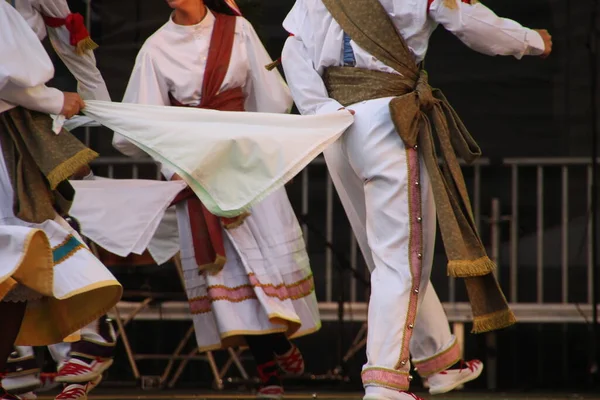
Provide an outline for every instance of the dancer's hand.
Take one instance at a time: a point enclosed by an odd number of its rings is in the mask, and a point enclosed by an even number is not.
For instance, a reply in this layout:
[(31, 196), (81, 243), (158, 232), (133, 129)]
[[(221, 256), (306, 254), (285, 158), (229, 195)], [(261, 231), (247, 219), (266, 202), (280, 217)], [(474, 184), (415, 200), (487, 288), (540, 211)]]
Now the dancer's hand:
[(549, 56), (552, 51), (553, 42), (552, 41), (552, 37), (547, 30), (543, 29), (536, 29), (535, 31), (540, 34), (543, 40), (545, 46), (544, 53), (543, 52), (539, 57), (546, 58)]
[(351, 109), (348, 109), (344, 107), (341, 108), (337, 110), (339, 111), (340, 110), (345, 110), (352, 114), (353, 115), (355, 115), (355, 111)]
[(183, 180), (176, 172), (171, 178), (172, 181), (176, 181), (180, 180), (179, 181)]
[(64, 96), (64, 100), (62, 109), (60, 114), (68, 119), (79, 113), (79, 111), (85, 107), (85, 104), (82, 98), (77, 93), (67, 92), (63, 92)]

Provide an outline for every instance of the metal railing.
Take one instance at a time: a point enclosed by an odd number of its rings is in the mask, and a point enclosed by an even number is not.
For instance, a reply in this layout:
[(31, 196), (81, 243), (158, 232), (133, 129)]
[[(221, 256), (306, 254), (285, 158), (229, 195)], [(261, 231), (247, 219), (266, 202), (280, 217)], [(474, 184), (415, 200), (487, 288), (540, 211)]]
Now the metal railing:
[[(540, 316), (527, 309), (528, 304), (538, 310), (545, 305), (552, 307), (562, 303), (561, 314), (569, 322), (587, 322), (591, 304), (592, 283), (589, 277), (593, 268), (591, 254), (592, 249), (589, 214), (591, 203), (591, 164), (588, 158), (511, 158), (495, 164), (484, 158), (471, 166), (464, 166), (464, 172), (470, 191), (475, 217), (491, 257), (498, 262), (498, 274), (510, 302), (519, 306), (515, 308), (521, 321), (540, 321)], [(325, 161), (321, 157), (314, 160), (294, 181), (289, 187), (290, 200), (300, 214), (311, 217), (313, 222), (322, 231), (317, 235), (304, 225), (303, 229), (313, 264), (318, 298), (323, 302), (324, 320), (337, 318), (335, 308), (337, 276), (335, 252), (324, 243), (324, 239), (345, 255), (351, 267), (357, 269), (368, 277), (368, 272), (326, 169)], [(111, 178), (133, 178), (160, 179), (160, 172), (153, 160), (135, 160), (119, 157), (98, 159), (94, 164), (97, 174)], [(470, 315), (455, 279), (438, 276), (435, 280), (436, 287), (442, 287), (446, 278), (447, 290), (438, 290), (452, 321), (467, 321)], [(348, 279), (345, 286), (349, 312), (348, 319), (361, 320), (366, 316), (365, 297), (357, 280)], [(442, 241), (438, 241), (438, 258), (443, 258)], [(551, 322), (557, 322), (557, 316), (542, 312)]]
[[(484, 159), (462, 169), (470, 192), (475, 218), (490, 256), (498, 264), (497, 275), (520, 323), (590, 323), (593, 317), (591, 274), (593, 270), (590, 214), (591, 206), (591, 164), (588, 159), (572, 158), (529, 158), (525, 159), (505, 159), (495, 165)], [(343, 359), (349, 359), (364, 346), (367, 314), (367, 287), (361, 297), (360, 285), (356, 279), (346, 279), (350, 274), (335, 268), (335, 264), (346, 263), (368, 278), (368, 271), (335, 191), (323, 158), (317, 158), (287, 187), (290, 200), (298, 213), (311, 219), (311, 228), (303, 226), (314, 275), (320, 314), (323, 321), (337, 321), (340, 317), (338, 300), (341, 289), (349, 294), (343, 306), (344, 321), (364, 322), (363, 327)], [(442, 243), (438, 239), (434, 272), (432, 278), (462, 350), (465, 343), (465, 324), (471, 321), (471, 309), (456, 280), (446, 277)], [(121, 316), (130, 319), (163, 321), (168, 320), (189, 320), (191, 316), (186, 301), (150, 303), (140, 309), (140, 303), (122, 302), (117, 306)], [(152, 160), (135, 160), (120, 158), (102, 158), (94, 163), (98, 175), (114, 178), (135, 178), (160, 179), (160, 171)], [(487, 386), (491, 389), (497, 388), (497, 342), (495, 333), (486, 335), (486, 346), (490, 350), (486, 356)], [(342, 253), (346, 260), (339, 260), (336, 253)]]

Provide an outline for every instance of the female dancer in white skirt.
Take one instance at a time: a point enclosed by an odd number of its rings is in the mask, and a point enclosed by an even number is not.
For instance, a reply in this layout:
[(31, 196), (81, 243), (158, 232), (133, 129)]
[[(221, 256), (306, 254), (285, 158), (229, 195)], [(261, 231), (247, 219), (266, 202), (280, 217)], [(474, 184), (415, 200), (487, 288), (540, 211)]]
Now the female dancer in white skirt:
[[(281, 398), (283, 391), (278, 373), (278, 367), (288, 374), (302, 374), (305, 364), (299, 351), (287, 339), (315, 332), (321, 327), (311, 270), (301, 230), (283, 187), (249, 210), (249, 215), (230, 220), (211, 216), (193, 195), (178, 203), (177, 207), (185, 285), (195, 326), (198, 345), (203, 352), (247, 343), (255, 359), (263, 386), (258, 393), (259, 398)], [(250, 23), (240, 16), (234, 2), (229, 0), (166, 0), (174, 11), (169, 21), (150, 37), (141, 48), (123, 102), (157, 105), (187, 106), (232, 111), (246, 111), (280, 113), (290, 112), (292, 100), (288, 89), (277, 70), (268, 71), (265, 67), (271, 60)], [(116, 133), (112, 144), (124, 154), (135, 156), (145, 153)], [(164, 167), (163, 172), (168, 179), (181, 179)]]
[[(48, 37), (54, 50), (77, 81), (77, 90), (83, 100), (111, 100), (104, 80), (96, 65), (96, 59), (92, 49), (95, 45), (90, 38), (81, 15), (72, 13), (66, 0), (21, 0), (12, 3), (41, 41)], [(81, 329), (81, 340), (73, 343), (59, 343), (48, 346), (50, 353), (57, 364), (58, 374), (56, 380), (65, 384), (63, 391), (57, 398), (63, 400), (80, 399), (101, 380), (102, 373), (112, 364), (116, 342), (114, 330), (105, 316)], [(40, 386), (39, 371), (33, 348), (29, 346), (18, 346), (12, 354), (8, 362), (7, 374), (2, 378), (2, 384), (7, 390), (17, 393), (26, 392)], [(78, 178), (93, 176), (88, 165), (78, 173)]]
[[(0, 332), (0, 372), (5, 370), (8, 357), (14, 345), (46, 345), (57, 343), (104, 314), (118, 302), (123, 289), (106, 268), (91, 254), (78, 235), (60, 215), (68, 212), (70, 198), (74, 192), (65, 180), (98, 155), (65, 131), (53, 131), (53, 123), (49, 113), (72, 117), (84, 105), (78, 94), (61, 92), (44, 85), (55, 74), (50, 59), (36, 36), (20, 14), (5, 2), (0, 2), (0, 58), (2, 62), (0, 74), (0, 314), (2, 321)], [(0, 399), (19, 399), (7, 393), (0, 386)]]

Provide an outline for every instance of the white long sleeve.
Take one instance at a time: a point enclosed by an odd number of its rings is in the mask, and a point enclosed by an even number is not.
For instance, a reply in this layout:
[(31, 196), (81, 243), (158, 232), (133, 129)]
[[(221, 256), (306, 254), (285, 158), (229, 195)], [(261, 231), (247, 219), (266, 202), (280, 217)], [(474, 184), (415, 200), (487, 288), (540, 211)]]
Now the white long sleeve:
[(12, 83), (9, 83), (0, 90), (0, 99), (13, 105), (17, 106), (21, 106), (30, 110), (38, 111), (44, 113), (59, 115), (62, 110), (64, 102), (64, 94), (59, 90), (54, 88), (50, 88), (43, 84), (28, 88), (18, 86)]
[(48, 35), (55, 51), (78, 82), (78, 92), (84, 100), (97, 100), (110, 101), (110, 97), (104, 80), (96, 65), (96, 61), (93, 51), (87, 50), (81, 55), (76, 54), (75, 47), (70, 44), (70, 34), (65, 26), (56, 28), (46, 27), (42, 16), (57, 18), (66, 18), (71, 12), (66, 0), (20, 0), (15, 3), (15, 7), (36, 33), (40, 41)]
[(282, 63), (286, 74), (286, 78), (289, 84), (297, 107), (302, 115), (312, 115), (329, 113), (338, 110), (343, 107), (340, 103), (328, 96), (327, 90), (321, 76), (316, 69), (300, 36), (292, 36), (287, 39), (282, 52)]
[(80, 55), (77, 54), (74, 47), (70, 45), (70, 33), (63, 27), (58, 28), (48, 28), (49, 37), (54, 50), (67, 67), (78, 83), (77, 90), (81, 97), (85, 100), (96, 100), (111, 101), (109, 93), (105, 82), (99, 70), (96, 65), (96, 59), (93, 51), (89, 50)]
[(488, 55), (510, 55), (519, 59), (526, 55), (540, 55), (545, 51), (544, 43), (540, 35), (533, 30), (524, 27), (520, 24), (512, 20), (499, 17), (491, 10), (481, 3), (469, 4), (459, 0), (454, 0), (457, 7), (450, 8), (444, 5), (444, 0), (436, 0), (430, 5), (429, 14), (433, 20), (458, 37), (462, 42), (475, 51)]
[[(162, 79), (158, 70), (154, 66), (151, 57), (142, 49), (138, 55), (123, 99), (124, 103), (146, 104), (153, 105), (160, 105), (164, 106), (169, 105), (168, 89), (165, 79)], [(145, 157), (147, 154), (115, 131), (112, 143), (115, 148), (124, 154), (133, 157)]]
[(251, 24), (246, 19), (238, 18), (244, 32), (244, 40), (246, 48), (249, 68), (246, 84), (244, 90), (246, 96), (245, 107), (247, 111), (255, 112), (278, 113), (290, 113), (293, 102), (289, 89), (277, 69), (269, 71), (264, 67), (272, 62), (272, 60), (263, 45)]
[(46, 87), (45, 83), (53, 77), (54, 69), (51, 61), (35, 34), (20, 14), (7, 3), (2, 1), (0, 5), (0, 63), (0, 113), (19, 105), (34, 110), (47, 113), (60, 113), (64, 100), (63, 94), (58, 90)]

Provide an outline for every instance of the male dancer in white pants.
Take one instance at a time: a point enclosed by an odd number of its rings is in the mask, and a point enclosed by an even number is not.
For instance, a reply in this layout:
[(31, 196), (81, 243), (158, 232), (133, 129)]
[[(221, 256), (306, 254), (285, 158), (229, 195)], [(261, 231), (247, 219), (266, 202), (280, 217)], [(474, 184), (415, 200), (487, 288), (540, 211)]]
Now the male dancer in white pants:
[[(355, 116), (355, 122), (338, 141), (325, 152), (329, 171), (372, 272), (372, 291), (369, 308), (368, 361), (362, 373), (366, 399), (419, 399), (409, 389), (410, 355), (420, 375), (426, 378), (431, 394), (447, 392), (478, 375), (482, 365), (477, 361), (452, 366), (459, 358), (456, 341), (450, 333), (446, 316), (429, 281), (434, 249), (438, 192), (432, 191), (434, 183), (431, 166), (420, 152), (423, 138), (405, 134), (415, 132), (422, 135), (431, 122), (424, 120), (443, 103), (446, 120), (454, 116), (446, 101), (431, 91), (422, 65), (431, 33), (440, 23), (476, 51), (491, 55), (510, 55), (520, 58), (525, 55), (547, 56), (551, 50), (551, 38), (547, 32), (528, 29), (513, 21), (497, 17), (491, 10), (474, 0), (359, 0), (298, 0), (283, 25), (290, 34), (282, 54), (282, 61), (288, 83), (300, 112), (305, 115), (326, 113), (347, 107)], [(508, 309), (495, 322), (492, 313), (483, 316), (481, 330), (493, 329), (515, 323)], [(465, 258), (468, 262), (454, 264), (490, 268), (487, 257)], [(407, 111), (412, 111), (417, 118), (404, 118)], [(441, 117), (431, 123), (443, 127)], [(401, 65), (402, 72), (391, 65)], [(399, 108), (391, 107), (396, 99)], [(440, 213), (449, 211), (438, 206)], [(484, 276), (480, 269), (475, 276)]]

